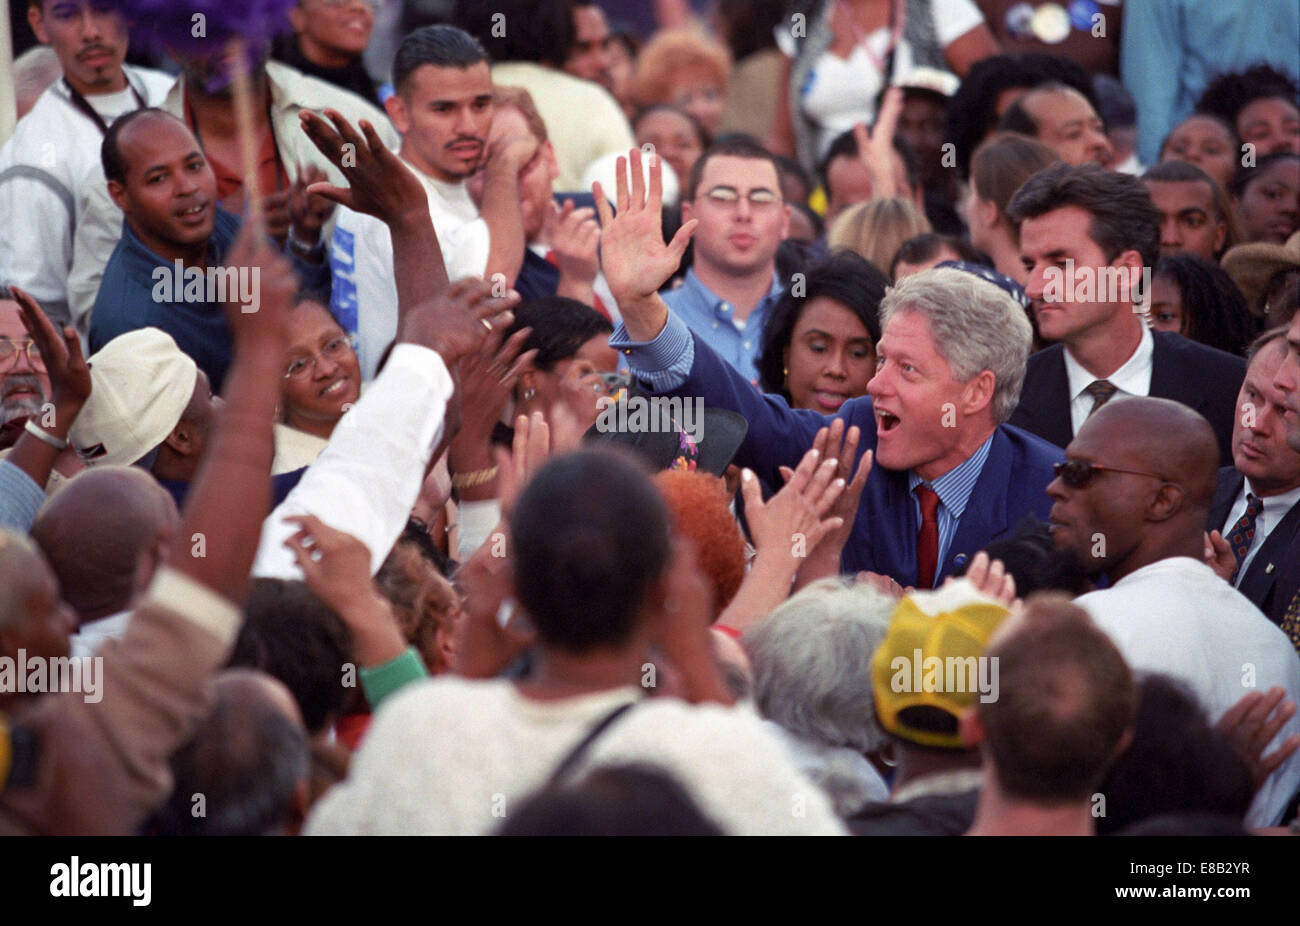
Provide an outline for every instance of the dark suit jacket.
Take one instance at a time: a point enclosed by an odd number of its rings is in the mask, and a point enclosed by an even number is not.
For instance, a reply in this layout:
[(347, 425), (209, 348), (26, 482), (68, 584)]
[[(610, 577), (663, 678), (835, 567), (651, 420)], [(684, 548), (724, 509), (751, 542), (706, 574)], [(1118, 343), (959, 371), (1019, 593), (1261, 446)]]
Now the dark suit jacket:
[[(1293, 506), (1263, 541), (1239, 585), (1239, 590), (1254, 603), (1275, 623), (1279, 623), (1293, 597), (1300, 588), (1300, 556), (1291, 555), (1292, 542), (1300, 531), (1300, 503)], [(1223, 467), (1218, 474), (1218, 484), (1207, 522), (1208, 529), (1217, 530), (1226, 535), (1233, 527), (1226, 522), (1232, 506), (1242, 489), (1244, 476), (1232, 467)]]
[[(1221, 466), (1232, 466), (1231, 439), (1237, 399), (1246, 368), (1244, 359), (1167, 332), (1152, 331), (1154, 342), (1150, 396), (1177, 401), (1195, 410), (1209, 421), (1218, 439)], [(1055, 344), (1029, 357), (1020, 402), (1009, 423), (1064, 448), (1073, 437), (1069, 404), (1069, 388), (1062, 344)]]
[[(1045, 519), (1052, 504), (1044, 489), (1054, 477), (1052, 464), (1064, 458), (1059, 449), (1022, 430), (1004, 425), (995, 430), (989, 454), (936, 577), (936, 584), (996, 538), (1010, 532), (1028, 512)], [(748, 419), (748, 432), (734, 461), (753, 470), (769, 490), (782, 484), (779, 466), (795, 467), (820, 429), (833, 419), (810, 410), (792, 410), (781, 397), (762, 394), (694, 334), (695, 360), (688, 380), (670, 395), (702, 397), (706, 406), (733, 410)], [(904, 585), (916, 585), (918, 573), (916, 542), (920, 525), (912, 495), (908, 492), (908, 473), (875, 467), (868, 478), (853, 531), (842, 556), (842, 568), (849, 572), (868, 570), (889, 576)], [(876, 447), (876, 427), (871, 398), (863, 397), (846, 402), (836, 416), (862, 429), (859, 455)]]

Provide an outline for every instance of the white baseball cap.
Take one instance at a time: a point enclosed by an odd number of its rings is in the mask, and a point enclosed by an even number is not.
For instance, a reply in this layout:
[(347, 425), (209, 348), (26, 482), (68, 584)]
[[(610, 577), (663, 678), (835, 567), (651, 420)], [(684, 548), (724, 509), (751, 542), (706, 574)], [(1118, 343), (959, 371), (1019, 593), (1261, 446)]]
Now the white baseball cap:
[(193, 395), (197, 379), (196, 362), (181, 351), (170, 335), (151, 326), (118, 336), (89, 358), (92, 392), (69, 431), (69, 441), (87, 465), (113, 464), (128, 465), (139, 460), (164, 441), (177, 424)]

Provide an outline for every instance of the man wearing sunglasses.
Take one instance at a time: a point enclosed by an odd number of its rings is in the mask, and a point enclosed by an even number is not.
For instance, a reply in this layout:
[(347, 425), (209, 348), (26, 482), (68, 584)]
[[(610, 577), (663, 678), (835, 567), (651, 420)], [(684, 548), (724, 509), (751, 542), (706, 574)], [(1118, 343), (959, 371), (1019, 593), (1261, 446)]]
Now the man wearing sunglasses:
[(680, 288), (664, 293), (663, 299), (696, 335), (752, 383), (758, 380), (756, 360), (761, 349), (763, 324), (784, 289), (775, 270), (775, 252), (787, 234), (790, 208), (782, 200), (778, 166), (771, 154), (751, 142), (736, 139), (711, 146), (697, 160), (688, 179), (681, 206), (683, 223), (696, 220), (693, 264)]
[[(1205, 525), (1217, 482), (1217, 442), (1211, 426), (1197, 413), (1172, 400), (1143, 397), (1113, 399), (1090, 417), (1066, 449), (1067, 462), (1057, 465), (1057, 477), (1046, 489), (1053, 503), (1048, 522), (1057, 547), (1072, 554), (1089, 575), (1106, 574), (1111, 586), (1075, 599), (1112, 638), (1133, 670), (1169, 674), (1192, 689), (1214, 722), (1253, 688), (1262, 692), (1279, 685), (1292, 701), (1300, 699), (1300, 660), (1284, 634), (1252, 602), (1213, 571), (1203, 560)], [(1300, 753), (1289, 757), (1259, 790), (1245, 821), (1248, 827), (1276, 824), (1300, 782)], [(1274, 747), (1300, 731), (1300, 718), (1290, 717)]]

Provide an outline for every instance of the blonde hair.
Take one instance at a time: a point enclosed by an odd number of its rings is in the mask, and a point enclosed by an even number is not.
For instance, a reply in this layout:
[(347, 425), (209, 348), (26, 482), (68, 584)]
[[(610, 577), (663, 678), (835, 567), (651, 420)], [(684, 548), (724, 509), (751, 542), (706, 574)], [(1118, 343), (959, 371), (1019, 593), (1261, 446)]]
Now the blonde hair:
[(679, 28), (659, 32), (643, 47), (636, 60), (636, 68), (632, 83), (632, 97), (640, 107), (672, 102), (672, 89), (677, 81), (691, 72), (703, 71), (715, 79), (724, 94), (728, 86), (732, 64), (730, 53), (725, 47), (694, 28)]
[(917, 235), (931, 232), (932, 228), (929, 222), (911, 201), (898, 198), (876, 198), (849, 207), (833, 222), (827, 236), (828, 246), (832, 251), (842, 249), (850, 250), (862, 256), (888, 277), (894, 256), (903, 242)]

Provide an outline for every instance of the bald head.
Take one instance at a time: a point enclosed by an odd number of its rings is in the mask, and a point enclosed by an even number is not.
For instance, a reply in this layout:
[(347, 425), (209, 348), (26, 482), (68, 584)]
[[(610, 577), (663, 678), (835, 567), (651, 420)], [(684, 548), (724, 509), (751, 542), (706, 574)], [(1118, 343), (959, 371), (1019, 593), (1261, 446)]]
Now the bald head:
[(170, 495), (142, 469), (124, 466), (106, 466), (89, 469), (74, 479), (43, 508), (32, 529), (32, 536), (51, 564), (66, 599), (84, 622), (125, 610), (151, 578), (167, 544), (179, 528), (179, 514)]
[(1216, 488), (1219, 456), (1217, 439), (1208, 421), (1189, 407), (1169, 399), (1148, 397), (1122, 397), (1109, 402), (1091, 416), (1080, 431), (1081, 437), (1087, 429), (1098, 432), (1098, 440), (1112, 447), (1110, 465), (1141, 470), (1182, 486), (1187, 496), (1188, 503), (1208, 512)]
[[(69, 635), (75, 625), (75, 616), (60, 598), (56, 581), (37, 547), (21, 535), (0, 528), (0, 658), (17, 659), (20, 653), (32, 661), (66, 657), (69, 651)], [(0, 710), (5, 710), (10, 701), (35, 695), (40, 692), (20, 692), (13, 686), (0, 685)]]
[(1201, 559), (1205, 524), (1216, 485), (1218, 458), (1217, 440), (1209, 424), (1196, 412), (1172, 400), (1144, 397), (1121, 397), (1108, 402), (1088, 419), (1065, 450), (1069, 463), (1046, 489), (1054, 503), (1050, 515), (1051, 532), (1058, 548), (1071, 553), (1089, 576), (1107, 572), (1113, 582), (1141, 567), (1172, 556)]
[[(247, 668), (223, 671), (215, 680), (213, 710), (199, 725), (192, 740), (170, 759), (176, 784), (172, 796), (155, 818), (155, 828), (161, 835), (259, 835), (282, 832), (295, 833), (304, 818), (310, 761), (308, 738), (292, 694), (282, 683), (262, 672)], [(200, 793), (205, 799), (205, 815), (193, 815), (193, 798)]]

